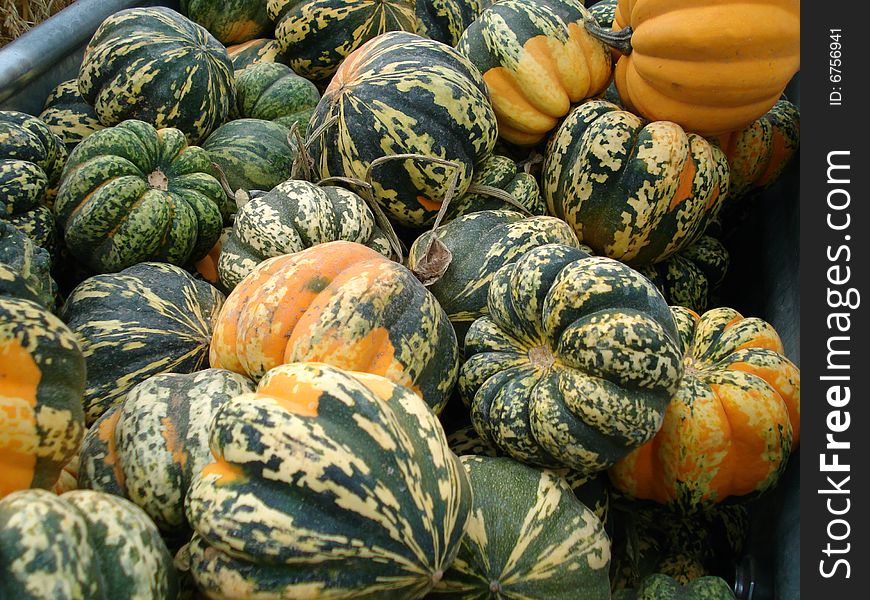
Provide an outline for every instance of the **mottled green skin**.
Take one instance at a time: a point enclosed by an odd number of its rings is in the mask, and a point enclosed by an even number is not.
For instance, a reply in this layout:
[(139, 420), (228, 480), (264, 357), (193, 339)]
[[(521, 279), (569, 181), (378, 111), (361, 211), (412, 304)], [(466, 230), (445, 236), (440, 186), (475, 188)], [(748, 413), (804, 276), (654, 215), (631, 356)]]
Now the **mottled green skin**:
[(279, 63), (274, 62), (252, 65), (237, 76), (235, 87), (235, 110), (239, 117), (277, 121), (289, 128), (296, 122), (304, 139), (310, 118), (320, 98), (320, 94), (316, 86), (308, 80), (298, 75), (289, 67)]
[[(471, 185), (483, 185), (497, 188), (507, 193), (531, 214), (538, 215), (546, 215), (546, 207), (540, 194), (538, 183), (531, 174), (518, 171), (517, 164), (510, 158), (493, 153), (475, 167)], [(450, 203), (444, 220), (451, 220), (468, 213), (484, 210), (494, 210), (498, 209), (517, 210), (517, 207), (496, 197), (482, 193), (467, 192)]]
[[(10, 376), (21, 376), (21, 381), (12, 381), (12, 389), (6, 387), (5, 376), (0, 377), (0, 411), (3, 415), (3, 429), (0, 433), (0, 473), (10, 468), (6, 460), (18, 463), (17, 452), (36, 457), (29, 487), (49, 489), (56, 484), (62, 469), (77, 451), (84, 432), (84, 416), (81, 403), (85, 384), (85, 361), (79, 341), (71, 330), (57, 317), (35, 302), (24, 298), (8, 296), (2, 290), (9, 274), (0, 263), (0, 350), (1, 374), (11, 367)], [(19, 353), (22, 348), (39, 373), (38, 382), (31, 381)], [(16, 391), (16, 382), (25, 388), (36, 383), (35, 405)], [(0, 591), (4, 579), (0, 567)]]
[(209, 345), (214, 321), (224, 301), (224, 295), (205, 282), (195, 280), (190, 274), (175, 266), (162, 263), (141, 263), (116, 274), (98, 275), (87, 279), (73, 291), (63, 308), (61, 317), (79, 337), (87, 361), (88, 383), (83, 401), (89, 426), (111, 406), (121, 401), (132, 386), (154, 375), (162, 373), (191, 373), (207, 367)]
[(38, 246), (27, 236), (9, 223), (0, 220), (0, 268), (17, 275), (21, 285), (10, 286), (11, 279), (0, 274), (0, 295), (10, 295), (35, 301), (52, 312), (56, 306), (57, 285), (51, 276), (51, 257), (45, 249)]
[(684, 132), (678, 125), (667, 121), (647, 122), (607, 101), (593, 100), (573, 108), (551, 137), (543, 167), (541, 188), (550, 213), (567, 221), (574, 229), (580, 241), (592, 247), (597, 254), (617, 259), (632, 265), (643, 265), (661, 261), (697, 240), (718, 213), (728, 192), (729, 173), (726, 155), (699, 135)]
[[(487, 314), (487, 297), (492, 279), (498, 269), (516, 260), (530, 249), (546, 244), (562, 244), (574, 247), (579, 245), (572, 229), (561, 220), (547, 216), (526, 217), (521, 213), (509, 210), (484, 210), (466, 215), (441, 226), (434, 235), (442, 242), (453, 255), (447, 270), (435, 283), (427, 286), (439, 302), (452, 322), (469, 322)], [(425, 257), (425, 252), (433, 235), (432, 231), (422, 234), (409, 249), (408, 266), (413, 272)]]
[(311, 80), (326, 80), (334, 74), (343, 60), (364, 43), (381, 34), (392, 31), (416, 32), (415, 0), (267, 0), (268, 15), (275, 23), (275, 36), (283, 53), (289, 58), (288, 62), (295, 72)]
[(636, 590), (623, 590), (613, 597), (617, 600), (735, 600), (736, 596), (730, 586), (720, 577), (707, 576), (696, 579), (685, 585), (682, 585), (666, 575), (662, 574), (655, 574), (646, 578)]
[(595, 17), (600, 26), (609, 29), (612, 27), (615, 16), (618, 0), (602, 0), (588, 7), (589, 12)]
[(497, 271), (491, 283), (488, 298), (489, 315), (475, 320), (465, 338), (466, 363), (461, 368), (459, 384), (463, 400), (470, 405), (472, 422), (484, 439), (518, 461), (541, 466), (567, 467), (585, 474), (601, 471), (650, 439), (660, 427), (666, 406), (679, 384), (683, 368), (675, 323), (662, 296), (648, 280), (622, 263), (603, 257), (594, 257), (569, 246), (550, 244), (533, 249)]
[(71, 152), (76, 145), (91, 134), (103, 128), (95, 111), (81, 96), (76, 78), (60, 83), (46, 98), (43, 110), (38, 117), (65, 143), (67, 152)]
[(47, 205), (42, 204), (31, 210), (8, 218), (7, 221), (32, 240), (38, 246), (45, 249), (51, 254), (53, 263), (60, 260), (59, 253), (63, 251), (60, 242), (60, 233), (51, 208)]
[(270, 190), (280, 183), (290, 178), (293, 162), (296, 157), (296, 143), (289, 139), (289, 130), (282, 125), (257, 118), (245, 118), (231, 121), (221, 126), (210, 135), (202, 145), (213, 162), (220, 167), (232, 191)]
[(170, 127), (180, 129), (193, 145), (199, 142), (228, 117), (233, 95), (233, 67), (225, 48), (204, 28), (169, 8), (161, 7), (123, 9), (106, 18), (94, 34), (86, 48), (78, 79), (80, 94), (94, 109), (103, 125), (112, 126), (129, 119), (138, 119), (149, 123), (159, 129)]
[(61, 139), (55, 135), (47, 125), (37, 118), (23, 113), (12, 111), (0, 111), (0, 220), (9, 221), (41, 247), (52, 250), (56, 241), (56, 231), (53, 219), (45, 219), (47, 213), (50, 217), (50, 209), (44, 205), (53, 199), (56, 192), (56, 185), (67, 158), (67, 151)]
[(492, 0), (416, 0), (417, 33), (446, 44), (455, 47), (464, 31), (480, 14), (486, 7), (492, 4)]
[(145, 513), (128, 501), (111, 495), (88, 491), (72, 491), (59, 496), (43, 490), (28, 490), (11, 494), (0, 501), (0, 597), (19, 600), (48, 600), (88, 598), (175, 600), (177, 590), (177, 578), (169, 551)]
[(262, 63), (277, 63), (286, 64), (287, 60), (281, 53), (277, 41), (270, 38), (263, 38), (227, 47), (228, 53), (234, 68), (236, 80), (240, 77), (241, 73), (246, 69), (251, 66)]
[[(339, 119), (310, 147), (318, 177), (339, 176), (364, 178), (370, 164), (378, 158), (395, 154), (410, 153), (453, 161), (460, 166), (455, 194), (461, 197), (471, 182), (474, 168), (492, 152), (497, 138), (497, 124), (483, 78), (470, 62), (448, 46), (406, 32), (391, 32), (367, 43), (340, 69), (323, 95), (309, 125), (310, 132), (335, 117)], [(395, 221), (404, 226), (425, 227), (433, 222), (448, 190), (454, 168), (411, 159), (384, 163), (371, 172), (375, 198)]]
[[(449, 449), (439, 421), (419, 396), (382, 378), (368, 374), (359, 379), (345, 371), (317, 363), (297, 363), (274, 368), (259, 384), (260, 393), (240, 396), (221, 406), (212, 423), (210, 440), (213, 455), (226, 466), (222, 476), (206, 468), (194, 481), (188, 496), (187, 515), (196, 532), (189, 548), (191, 570), (201, 591), (224, 598), (254, 598), (259, 593), (289, 598), (378, 599), (421, 598), (454, 560), (469, 516), (472, 498), (468, 477), (459, 460)], [(270, 393), (263, 390), (278, 376), (290, 379)], [(302, 386), (302, 397), (295, 400), (291, 386)]]
[(376, 224), (374, 216), (364, 200), (351, 191), (335, 186), (318, 186), (302, 180), (290, 180), (282, 183), (266, 194), (256, 196), (238, 210), (232, 233), (222, 248), (218, 263), (218, 271), (221, 284), (230, 291), (260, 263), (268, 258), (300, 251), (315, 245), (336, 240), (353, 241), (367, 246), (390, 258), (392, 251), (386, 236)]
[(581, 597), (585, 600), (610, 600), (610, 586), (608, 575), (610, 544), (600, 520), (575, 497), (567, 481), (550, 471), (543, 471), (520, 464), (508, 458), (496, 458), (467, 456), (460, 459), (468, 474), (474, 494), (472, 514), (457, 557), (433, 591), (432, 598), (481, 599), (516, 599), (545, 598), (555, 600), (567, 600)]
[(202, 148), (188, 145), (181, 131), (172, 128), (158, 130), (143, 121), (130, 120), (94, 133), (76, 147), (67, 162), (54, 211), (69, 251), (97, 273), (116, 272), (140, 262), (152, 260), (187, 266), (205, 255), (218, 239), (223, 223), (226, 199), (223, 189), (213, 175), (210, 154)]
[(272, 25), (266, 13), (266, 2), (262, 0), (222, 0), (218, 3), (213, 0), (181, 0), (180, 4), (181, 12), (193, 21), (204, 27), (219, 41), (225, 45), (236, 44), (272, 34)]
[(637, 269), (649, 278), (659, 289), (669, 304), (684, 306), (698, 313), (704, 313), (713, 303), (713, 299), (727, 272), (730, 259), (729, 253), (723, 244), (716, 239), (705, 235), (697, 241), (664, 261)]
[(241, 375), (220, 369), (208, 369), (190, 374), (163, 374), (152, 377), (131, 388), (122, 403), (115, 405), (96, 421), (85, 436), (80, 453), (79, 487), (120, 495), (131, 500), (146, 512), (166, 537), (186, 542), (191, 533), (184, 512), (184, 500), (192, 479), (212, 459), (208, 444), (208, 428), (217, 409), (235, 396), (254, 391), (254, 383)]

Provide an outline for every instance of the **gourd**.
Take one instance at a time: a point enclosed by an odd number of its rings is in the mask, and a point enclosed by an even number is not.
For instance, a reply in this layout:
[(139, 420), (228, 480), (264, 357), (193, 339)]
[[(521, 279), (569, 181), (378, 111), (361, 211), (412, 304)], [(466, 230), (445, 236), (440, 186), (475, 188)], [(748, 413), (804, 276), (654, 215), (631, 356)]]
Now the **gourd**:
[(31, 300), (53, 312), (58, 291), (57, 285), (51, 275), (51, 258), (47, 250), (38, 246), (28, 237), (10, 223), (0, 220), (0, 270), (0, 295), (17, 297)]
[(492, 1), (488, 0), (416, 0), (417, 33), (450, 46), (455, 47), (464, 31)]
[(320, 93), (313, 83), (298, 75), (289, 67), (277, 62), (266, 62), (250, 66), (237, 76), (235, 88), (235, 109), (239, 117), (269, 120), (291, 128), (295, 122), (303, 138), (307, 131), (307, 125), (320, 98)]
[(192, 574), (199, 589), (210, 596), (238, 599), (257, 597), (421, 598), (440, 580), (455, 558), (470, 514), (472, 493), (464, 468), (448, 447), (441, 425), (423, 400), (407, 388), (376, 375), (348, 372), (319, 363), (292, 363), (271, 370), (261, 379), (256, 392), (239, 396), (220, 406), (212, 422), (209, 439), (214, 460), (194, 478), (185, 509), (196, 534), (186, 550)]
[(236, 79), (240, 76), (241, 72), (251, 66), (262, 63), (277, 63), (286, 64), (287, 59), (281, 54), (277, 41), (271, 38), (260, 38), (237, 44), (227, 46), (227, 52), (232, 64)]
[[(521, 209), (532, 215), (546, 215), (546, 209), (537, 181), (533, 175), (520, 169), (519, 165), (509, 157), (497, 154), (491, 154), (475, 166), (471, 183), (466, 193), (451, 201), (444, 218), (445, 222), (470, 213), (485, 210), (496, 210), (500, 209), (513, 210)], [(500, 194), (496, 195), (481, 186), (494, 188), (509, 195), (512, 201), (505, 201)]]
[(636, 590), (624, 590), (619, 592), (614, 596), (614, 600), (737, 600), (730, 586), (722, 578), (711, 576), (706, 576), (696, 579), (685, 585), (682, 585), (666, 575), (662, 574), (654, 574), (644, 579)]
[(181, 0), (180, 4), (181, 12), (193, 21), (206, 28), (218, 41), (227, 46), (245, 42), (271, 33), (272, 25), (266, 13), (266, 3), (262, 0), (223, 0), (219, 2), (212, 0)]
[(76, 78), (60, 83), (46, 98), (43, 109), (38, 118), (46, 124), (50, 130), (62, 140), (68, 153), (80, 142), (89, 135), (103, 128), (92, 106), (86, 103), (79, 92)]

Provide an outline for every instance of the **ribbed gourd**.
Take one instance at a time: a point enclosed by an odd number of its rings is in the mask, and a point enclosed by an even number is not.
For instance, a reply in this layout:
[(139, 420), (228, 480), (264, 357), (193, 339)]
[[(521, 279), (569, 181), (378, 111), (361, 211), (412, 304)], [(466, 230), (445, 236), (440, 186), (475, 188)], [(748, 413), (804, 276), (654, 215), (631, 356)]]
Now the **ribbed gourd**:
[(383, 157), (408, 153), (450, 161), (457, 166), (435, 164), (419, 157), (376, 164), (370, 173), (376, 199), (396, 222), (404, 226), (425, 227), (433, 222), (450, 186), (451, 179), (456, 176), (455, 196), (462, 196), (471, 182), (475, 166), (492, 153), (497, 137), (497, 126), (484, 81), (475, 67), (449, 46), (407, 32), (390, 32), (369, 41), (348, 57), (327, 87), (309, 124), (309, 132), (329, 123), (322, 136), (312, 142), (311, 152), (319, 178), (338, 176), (364, 179), (374, 161)]
[(230, 599), (265, 598), (421, 598), (442, 578), (456, 556), (470, 514), (472, 493), (465, 470), (448, 447), (441, 425), (424, 401), (410, 390), (377, 375), (348, 372), (319, 363), (295, 363), (277, 367), (266, 374), (255, 393), (239, 396), (220, 407), (211, 424), (210, 443), (214, 459), (195, 479), (188, 494), (187, 515), (196, 533), (187, 549), (191, 571), (199, 589), (209, 595)]
[(59, 496), (44, 490), (18, 491), (0, 500), (0, 570), (4, 575), (0, 588), (3, 597), (24, 600), (41, 600), (51, 598), (93, 598), (175, 600), (179, 584), (172, 558), (154, 525), (143, 511), (125, 499), (94, 491), (71, 491)]
[(265, 194), (256, 194), (237, 211), (232, 232), (221, 249), (217, 265), (218, 274), (222, 287), (232, 290), (260, 263), (266, 259), (301, 251), (317, 244), (339, 240), (351, 241), (365, 245), (388, 257), (392, 254), (389, 242), (382, 230), (377, 226), (373, 214), (363, 199), (351, 191), (335, 186), (320, 186), (301, 180), (287, 180)]
[(79, 487), (113, 494), (127, 498), (145, 511), (166, 538), (186, 542), (191, 534), (184, 512), (184, 501), (192, 480), (212, 458), (208, 443), (209, 425), (218, 408), (236, 396), (255, 391), (253, 382), (238, 374), (218, 369), (207, 369), (189, 374), (170, 373), (153, 376), (132, 387), (121, 402), (114, 405), (96, 421), (85, 436), (81, 448)]
[(493, 0), (416, 0), (417, 33), (448, 45), (455, 47), (464, 31), (480, 14), (487, 7), (491, 4)]
[(163, 263), (141, 263), (117, 273), (93, 276), (75, 288), (64, 305), (61, 317), (79, 338), (87, 363), (88, 380), (83, 402), (88, 426), (114, 404), (121, 402), (129, 389), (136, 384), (154, 375), (165, 373), (190, 373), (206, 368), (213, 326), (224, 300), (224, 295), (204, 281), (198, 281), (179, 267)]
[(80, 142), (89, 135), (103, 128), (93, 108), (81, 96), (76, 78), (61, 83), (49, 93), (39, 117), (64, 143), (68, 153)]
[(313, 81), (327, 80), (335, 73), (342, 61), (366, 42), (384, 33), (394, 31), (416, 32), (415, 0), (380, 0), (376, 2), (369, 0), (267, 0), (268, 17), (275, 23), (275, 36), (281, 51), (288, 59), (288, 63), (295, 72)]
[(290, 178), (294, 161), (297, 155), (296, 141), (290, 139), (288, 128), (280, 124), (257, 118), (241, 118), (227, 122), (214, 131), (201, 145), (212, 161), (221, 169), (214, 174), (219, 177), (224, 177), (231, 191), (270, 190), (282, 182)]
[(296, 124), (302, 137), (307, 133), (307, 125), (320, 98), (320, 94), (315, 84), (295, 73), (289, 66), (276, 62), (266, 62), (250, 66), (237, 76), (235, 84), (235, 112), (241, 118), (250, 118), (274, 121), (290, 129)]
[(181, 131), (173, 128), (158, 129), (140, 120), (130, 120), (94, 133), (76, 147), (67, 161), (54, 211), (68, 251), (97, 273), (116, 272), (144, 261), (154, 260), (187, 266), (204, 256), (219, 238), (225, 213), (228, 217), (227, 199), (219, 182), (212, 174), (211, 160), (207, 151), (197, 146), (189, 146)]
[(653, 500), (687, 513), (710, 507), (729, 498), (760, 494), (776, 484), (799, 440), (800, 422), (800, 371), (785, 355), (781, 340), (772, 326), (759, 318), (745, 318), (731, 308), (717, 308), (700, 315), (682, 307), (671, 307), (679, 332), (685, 375), (665, 414), (661, 429), (653, 440), (634, 451), (612, 468), (609, 475), (616, 488), (633, 497)]
[(38, 118), (16, 111), (0, 111), (0, 219), (7, 221), (26, 234), (38, 245), (52, 252), (57, 242), (57, 232), (50, 206), (56, 192), (56, 187), (67, 156), (66, 148), (62, 141)]
[(728, 194), (729, 173), (727, 160), (723, 152), (698, 135), (686, 132), (674, 123), (662, 121), (649, 123), (607, 101), (592, 100), (573, 109), (550, 138), (543, 166), (542, 191), (550, 213), (568, 222), (574, 229), (580, 241), (588, 245), (598, 254), (639, 266), (663, 260), (700, 238), (709, 222), (715, 218)]
[(236, 79), (240, 76), (241, 72), (251, 66), (262, 63), (277, 63), (286, 64), (287, 60), (281, 53), (280, 48), (277, 41), (271, 38), (261, 38), (238, 44), (227, 46), (227, 51), (233, 67)]
[(180, 4), (181, 12), (193, 21), (206, 28), (218, 41), (227, 46), (246, 42), (272, 33), (272, 24), (269, 19), (266, 10), (266, 4), (264, 0), (222, 0), (218, 2), (211, 0), (181, 0)]
[(384, 376), (415, 391), (438, 413), (446, 403), (457, 377), (458, 355), (456, 338), (447, 316), (436, 300), (408, 269), (360, 243), (335, 241), (314, 246), (303, 251), (266, 260), (255, 268), (230, 294), (216, 324), (210, 351), (210, 366), (232, 370), (259, 380), (269, 369), (285, 363), (309, 361), (324, 362), (340, 368), (367, 372)]
[[(82, 398), (85, 387), (85, 359), (76, 336), (60, 319), (32, 300), (9, 293), (11, 287), (14, 291), (26, 287), (23, 278), (4, 263), (0, 263), (0, 413), (3, 417), (0, 439), (0, 498), (18, 490), (33, 488), (51, 489), (57, 482), (63, 466), (75, 455), (84, 432), (84, 414), (82, 408)], [(1, 563), (5, 549), (0, 554)]]
[(57, 285), (51, 275), (51, 257), (47, 250), (38, 246), (27, 236), (10, 223), (0, 220), (0, 283), (0, 295), (17, 297), (31, 300), (51, 311), (55, 308), (58, 291)]
[(474, 495), (471, 517), (457, 557), (433, 590), (431, 598), (545, 598), (555, 600), (567, 600), (581, 597), (585, 600), (610, 600), (609, 566), (610, 562), (610, 542), (598, 517), (577, 499), (567, 481), (553, 472), (533, 468), (506, 458), (464, 456), (459, 459), (467, 471)]
[[(465, 194), (451, 201), (443, 221), (449, 221), (463, 215), (478, 211), (502, 209), (511, 210), (521, 210), (533, 215), (546, 215), (546, 208), (537, 181), (533, 175), (525, 171), (511, 158), (497, 154), (491, 154), (475, 167), (471, 183)], [(510, 200), (506, 200), (499, 192), (503, 192), (510, 196)], [(496, 193), (486, 188), (496, 188)]]
[(536, 247), (496, 272), (488, 291), (488, 315), (475, 320), (465, 338), (465, 362), (460, 372), (459, 387), (463, 399), (470, 407), (472, 423), (484, 439), (518, 461), (546, 467), (568, 467), (585, 475), (606, 469), (654, 436), (684, 372), (678, 331), (666, 302), (650, 281), (623, 263), (603, 257), (590, 257), (579, 249), (557, 244)]
[(611, 75), (611, 56), (607, 46), (587, 32), (584, 26), (585, 20), (593, 18), (580, 0), (500, 0), (489, 7), (463, 32), (456, 49), (469, 59), (482, 74), (489, 90), (498, 122), (499, 136), (509, 142), (521, 145), (534, 145), (544, 138), (570, 110), (571, 105), (601, 93), (608, 85)]
[(146, 7), (121, 10), (107, 17), (97, 29), (87, 46), (78, 76), (78, 85), (83, 98), (93, 107), (103, 125), (112, 126), (129, 119), (138, 119), (149, 123), (158, 129), (170, 127), (181, 130), (192, 144), (199, 143), (228, 116), (233, 96), (233, 67), (226, 50), (206, 29), (167, 7)]

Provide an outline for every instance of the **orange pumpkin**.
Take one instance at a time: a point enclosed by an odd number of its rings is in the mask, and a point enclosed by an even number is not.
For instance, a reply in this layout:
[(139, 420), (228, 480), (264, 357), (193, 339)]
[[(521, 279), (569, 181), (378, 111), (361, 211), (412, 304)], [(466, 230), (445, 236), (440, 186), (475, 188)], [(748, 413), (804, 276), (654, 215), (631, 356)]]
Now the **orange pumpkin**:
[(380, 375), (414, 390), (437, 412), (446, 402), (458, 376), (458, 354), (456, 338), (446, 314), (434, 298), (409, 270), (367, 247), (353, 242), (337, 241), (318, 245), (297, 253), (271, 258), (257, 266), (230, 294), (218, 318), (210, 348), (210, 366), (231, 370), (259, 380), (272, 367), (291, 362), (323, 362), (340, 368)]
[(619, 0), (612, 29), (623, 34), (609, 37), (610, 44), (622, 37), (621, 53), (615, 71), (615, 83), (626, 108), (652, 121), (665, 120), (674, 121), (686, 129), (702, 135), (716, 135), (741, 129), (764, 114), (773, 106), (800, 65), (800, 0), (760, 0), (750, 3), (737, 0)]
[(700, 315), (682, 307), (671, 307), (680, 334), (684, 357), (684, 377), (665, 414), (661, 429), (651, 441), (634, 451), (610, 470), (611, 480), (620, 491), (636, 498), (653, 500), (689, 512), (721, 502), (730, 497), (760, 493), (775, 485), (799, 439), (800, 415), (800, 372), (784, 355), (781, 340), (771, 325), (757, 318), (745, 318), (731, 308), (718, 308)]

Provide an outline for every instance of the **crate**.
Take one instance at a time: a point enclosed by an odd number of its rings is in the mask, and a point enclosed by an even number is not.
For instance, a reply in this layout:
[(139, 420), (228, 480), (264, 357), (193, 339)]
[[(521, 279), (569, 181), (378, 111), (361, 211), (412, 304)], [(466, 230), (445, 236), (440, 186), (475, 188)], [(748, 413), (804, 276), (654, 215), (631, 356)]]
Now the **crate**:
[[(755, 206), (737, 234), (725, 242), (733, 261), (722, 290), (722, 303), (738, 310), (744, 315), (761, 317), (773, 324), (782, 337), (787, 357), (800, 365), (799, 333), (800, 313), (799, 278), (800, 253), (799, 236), (799, 153), (778, 182), (755, 199)], [(0, 50), (0, 110), (16, 110), (38, 116), (49, 93), (58, 83), (76, 77), (87, 41), (105, 17), (127, 7), (162, 5), (178, 10), (178, 1), (97, 0), (80, 0)], [(758, 501), (752, 510), (752, 527), (747, 545), (749, 552), (735, 574), (735, 586), (739, 598), (747, 600), (799, 600), (800, 565), (799, 458), (798, 453), (793, 456), (777, 489)], [(790, 100), (800, 106), (800, 83), (797, 75), (785, 92)], [(587, 0), (587, 6), (596, 0)]]

